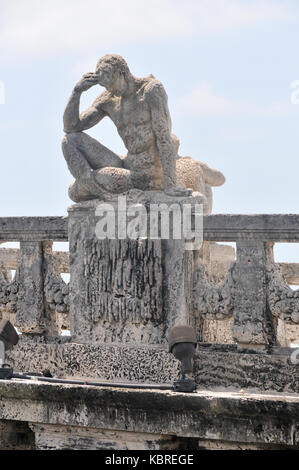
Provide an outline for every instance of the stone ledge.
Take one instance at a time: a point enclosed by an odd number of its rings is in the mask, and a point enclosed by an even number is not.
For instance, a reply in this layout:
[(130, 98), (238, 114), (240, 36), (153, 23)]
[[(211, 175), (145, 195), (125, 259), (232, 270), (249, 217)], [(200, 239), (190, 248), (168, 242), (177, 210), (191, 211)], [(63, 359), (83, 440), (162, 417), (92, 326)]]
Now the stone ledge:
[(0, 420), (13, 420), (39, 424), (89, 428), (130, 433), (152, 434), (160, 436), (173, 436), (203, 440), (260, 444), (294, 446), (298, 445), (299, 398), (285, 394), (262, 394), (207, 391), (200, 390), (193, 394), (177, 393), (170, 391), (121, 389), (112, 387), (103, 387), (40, 383), (36, 381), (18, 380), (0, 381)]

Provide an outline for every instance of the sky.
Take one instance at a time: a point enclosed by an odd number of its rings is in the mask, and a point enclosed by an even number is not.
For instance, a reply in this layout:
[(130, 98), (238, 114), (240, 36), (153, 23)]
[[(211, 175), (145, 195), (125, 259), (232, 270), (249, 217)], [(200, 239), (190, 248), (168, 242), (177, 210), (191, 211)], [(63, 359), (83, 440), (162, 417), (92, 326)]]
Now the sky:
[[(94, 71), (97, 60), (107, 53), (118, 53), (126, 59), (133, 74), (140, 77), (152, 74), (163, 83), (168, 95), (174, 133), (181, 139), (180, 155), (188, 155), (222, 171), (227, 182), (214, 190), (214, 213), (299, 213), (299, 189), (298, 181), (299, 167), (298, 149), (299, 131), (299, 0), (36, 0), (0, 0), (0, 179), (0, 216), (33, 216), (65, 215), (71, 202), (66, 191), (72, 180), (61, 151), (63, 111), (74, 86), (85, 72)], [(117, 153), (125, 154), (126, 150), (113, 124), (106, 118), (88, 133)], [(298, 245), (280, 247), (281, 259), (299, 262)], [(81, 108), (85, 109), (102, 90), (97, 86), (82, 95)]]

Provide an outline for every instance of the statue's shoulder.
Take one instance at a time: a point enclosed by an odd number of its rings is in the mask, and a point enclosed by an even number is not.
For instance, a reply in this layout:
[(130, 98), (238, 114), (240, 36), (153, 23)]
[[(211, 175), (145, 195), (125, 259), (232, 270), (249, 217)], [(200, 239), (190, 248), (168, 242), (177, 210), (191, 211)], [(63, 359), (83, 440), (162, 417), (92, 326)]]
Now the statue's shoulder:
[(97, 108), (97, 107), (101, 107), (107, 103), (109, 103), (111, 100), (111, 94), (109, 91), (105, 90), (96, 98), (93, 104), (93, 106)]
[(167, 95), (163, 85), (161, 82), (151, 75), (151, 76), (147, 77), (147, 81), (144, 87), (144, 94), (147, 99), (152, 101), (155, 102), (159, 102), (162, 100), (166, 100), (167, 102)]

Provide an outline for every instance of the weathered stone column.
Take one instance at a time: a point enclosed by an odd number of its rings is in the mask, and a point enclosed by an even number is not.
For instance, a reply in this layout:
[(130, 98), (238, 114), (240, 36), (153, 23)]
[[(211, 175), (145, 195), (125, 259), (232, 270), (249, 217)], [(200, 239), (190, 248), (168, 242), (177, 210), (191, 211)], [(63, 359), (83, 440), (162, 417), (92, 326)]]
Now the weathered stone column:
[[(63, 302), (64, 294), (60, 291), (63, 283), (53, 257), (52, 248), (52, 242), (26, 241), (20, 242), (20, 263), (17, 269), (16, 277), (16, 281), (18, 288), (18, 295), (16, 319), (16, 325), (20, 332), (26, 334), (41, 334), (51, 336), (59, 334), (59, 324), (55, 309), (55, 305), (50, 305), (48, 301), (51, 296), (51, 288), (57, 287), (57, 297), (61, 297)], [(59, 304), (59, 298), (57, 298), (57, 304)]]
[(164, 301), (163, 306), (165, 314), (165, 318), (167, 318), (167, 329), (166, 334), (176, 324), (185, 324), (194, 326), (194, 320), (192, 298), (193, 277), (194, 269), (194, 260), (193, 251), (185, 250), (185, 240), (163, 240), (162, 244), (164, 276), (163, 281), (164, 292), (163, 299)]
[(22, 333), (41, 333), (44, 331), (43, 320), (44, 307), (43, 284), (43, 255), (42, 242), (30, 242), (20, 242), (20, 264), (18, 269), (19, 283), (18, 301), (16, 319), (16, 325)]
[[(7, 269), (3, 263), (3, 261), (1, 258), (0, 265), (0, 286), (3, 285), (7, 285), (12, 282), (12, 280), (11, 271)], [(2, 304), (1, 300), (2, 300), (5, 295), (5, 294), (2, 289), (2, 292), (0, 292), (0, 303), (1, 301), (0, 309), (0, 320), (5, 319), (10, 319), (13, 314), (8, 310), (11, 310), (5, 306), (8, 304)]]
[(269, 255), (269, 244), (262, 241), (254, 240), (237, 241), (237, 260), (234, 268), (233, 277), (235, 282), (234, 321), (232, 330), (233, 336), (240, 348), (258, 349), (263, 350), (275, 340), (273, 322), (271, 313), (267, 304), (266, 273), (267, 258)]
[(139, 239), (135, 240), (125, 239), (98, 239), (96, 233), (97, 218), (95, 213), (96, 203), (89, 205), (80, 204), (71, 208), (69, 215), (70, 269), (70, 302), (71, 332), (74, 340), (79, 342), (122, 343), (160, 343), (163, 335), (162, 300), (162, 284), (161, 245), (160, 240)]

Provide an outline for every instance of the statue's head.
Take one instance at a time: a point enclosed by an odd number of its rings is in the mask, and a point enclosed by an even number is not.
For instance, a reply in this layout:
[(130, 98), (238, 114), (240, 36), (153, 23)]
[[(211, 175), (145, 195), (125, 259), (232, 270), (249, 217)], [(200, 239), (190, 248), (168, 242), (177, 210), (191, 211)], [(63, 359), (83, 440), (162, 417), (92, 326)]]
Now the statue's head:
[(129, 68), (125, 60), (120, 56), (116, 54), (107, 54), (100, 59), (97, 64), (96, 69), (96, 75), (98, 76), (99, 84), (104, 87), (108, 90), (113, 92), (117, 92), (117, 91), (121, 93), (126, 86), (126, 84), (132, 76), (130, 72)]

